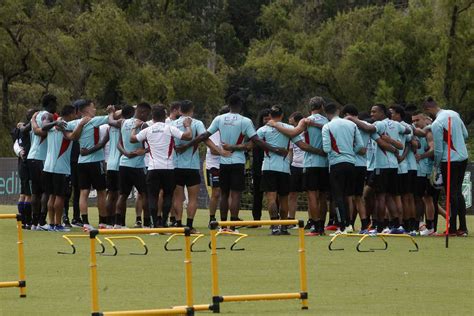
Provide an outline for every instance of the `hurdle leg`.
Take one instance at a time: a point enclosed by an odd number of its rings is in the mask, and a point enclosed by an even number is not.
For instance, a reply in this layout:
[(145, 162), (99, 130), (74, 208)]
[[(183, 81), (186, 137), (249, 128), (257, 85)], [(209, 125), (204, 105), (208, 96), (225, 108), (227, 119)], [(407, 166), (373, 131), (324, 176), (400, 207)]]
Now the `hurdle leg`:
[(193, 306), (193, 299), (192, 276), (192, 271), (191, 248), (191, 244), (190, 229), (186, 227), (185, 236), (185, 269), (186, 291), (186, 303), (188, 308), (192, 308)]
[(98, 284), (97, 267), (97, 261), (95, 249), (96, 249), (95, 239), (97, 231), (91, 231), (90, 234), (90, 267), (91, 289), (91, 293), (92, 311), (92, 315), (100, 315), (99, 310)]
[(25, 296), (26, 298), (26, 282), (25, 271), (24, 252), (23, 235), (22, 228), (21, 215), (17, 214), (17, 227), (18, 239), (17, 243), (18, 247), (19, 275), (19, 279), (20, 297), (24, 298)]
[(210, 240), (211, 248), (211, 267), (212, 289), (212, 309), (214, 313), (220, 313), (220, 303), (222, 299), (219, 295), (218, 280), (218, 271), (217, 244), (217, 235), (216, 237), (217, 222), (213, 222), (211, 225), (210, 235), (211, 241)]
[(300, 220), (298, 224), (299, 246), (298, 253), (299, 251), (300, 271), (300, 284), (302, 309), (304, 310), (308, 309), (308, 302), (307, 297), (308, 299), (307, 280), (306, 259), (305, 252), (304, 229), (304, 221)]

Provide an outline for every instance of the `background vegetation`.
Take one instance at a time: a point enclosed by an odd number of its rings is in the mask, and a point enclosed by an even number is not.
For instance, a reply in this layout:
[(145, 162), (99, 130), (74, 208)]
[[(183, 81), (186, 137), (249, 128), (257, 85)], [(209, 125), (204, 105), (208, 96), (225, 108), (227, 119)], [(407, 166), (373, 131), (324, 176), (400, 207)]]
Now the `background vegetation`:
[(0, 155), (12, 155), (7, 130), (23, 117), (25, 109), (38, 106), (41, 96), (47, 92), (56, 94), (64, 105), (79, 97), (94, 98), (100, 106), (121, 103), (135, 103), (142, 100), (167, 103), (176, 99), (192, 99), (197, 106), (198, 116), (207, 121), (232, 93), (239, 93), (246, 99), (246, 114), (253, 116), (261, 107), (275, 103), (283, 104), (287, 113), (304, 108), (305, 99), (317, 94), (344, 104), (350, 102), (365, 110), (375, 101), (418, 105), (424, 96), (432, 95), (442, 104), (459, 111), (468, 125), (473, 119), (473, 94), (474, 18), (472, 0), (400, 0), (396, 1), (382, 0), (273, 0), (100, 0), (2, 0), (0, 4), (0, 78), (2, 86)]

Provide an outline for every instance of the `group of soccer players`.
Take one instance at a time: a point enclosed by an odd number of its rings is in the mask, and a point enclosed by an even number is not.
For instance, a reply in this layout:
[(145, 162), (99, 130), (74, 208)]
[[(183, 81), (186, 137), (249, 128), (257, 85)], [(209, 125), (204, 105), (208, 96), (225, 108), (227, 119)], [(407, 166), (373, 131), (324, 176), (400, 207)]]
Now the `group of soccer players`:
[[(369, 113), (359, 113), (354, 105), (339, 106), (325, 101), (322, 97), (312, 97), (308, 103), (308, 116), (298, 112), (292, 113), (287, 124), (281, 107), (277, 105), (261, 111), (261, 126), (256, 130), (252, 121), (241, 115), (243, 100), (233, 94), (207, 129), (203, 122), (193, 117), (195, 105), (190, 101), (173, 102), (170, 107), (142, 102), (135, 106), (107, 107), (107, 115), (97, 116), (94, 101), (81, 99), (65, 106), (58, 115), (55, 95), (45, 95), (42, 100), (42, 110), (28, 110), (26, 124), (18, 123), (14, 148), (18, 157), (22, 190), (18, 206), (26, 227), (33, 230), (68, 231), (68, 226), (82, 226), (86, 231), (93, 229), (88, 218), (88, 203), (91, 189), (96, 189), (99, 214), (98, 228), (126, 228), (125, 219), (128, 197), (134, 187), (137, 192), (136, 205), (137, 215), (135, 227), (189, 226), (195, 234), (194, 224), (201, 181), (201, 163), (199, 145), (203, 141), (207, 147), (205, 177), (212, 188), (209, 209), (210, 222), (215, 220), (218, 204), (222, 220), (238, 221), (242, 193), (246, 188), (245, 177), (246, 152), (253, 151), (258, 170), (254, 171), (254, 190), (264, 192), (270, 220), (295, 218), (298, 192), (306, 192), (308, 207), (307, 235), (321, 236), (329, 229), (335, 230), (334, 234), (353, 233), (357, 214), (361, 222), (360, 234), (384, 233), (435, 236), (437, 214), (443, 211), (438, 203), (440, 178), (447, 184), (447, 144), (451, 145), (451, 200), (450, 235), (467, 236), (466, 208), (461, 188), (468, 157), (465, 142), (468, 135), (464, 124), (457, 112), (441, 109), (431, 97), (424, 101), (422, 111), (408, 112), (399, 105), (374, 104)], [(271, 235), (289, 235), (291, 227), (275, 225), (271, 227)], [(70, 224), (67, 214), (70, 196), (74, 196), (75, 211)], [(260, 169), (257, 159), (259, 150), (264, 154)], [(451, 138), (448, 139), (448, 118), (451, 118)], [(182, 221), (186, 199), (186, 223)], [(233, 232), (237, 227), (220, 227)], [(259, 220), (258, 212), (254, 212), (254, 219)], [(326, 227), (327, 212), (330, 220)]]

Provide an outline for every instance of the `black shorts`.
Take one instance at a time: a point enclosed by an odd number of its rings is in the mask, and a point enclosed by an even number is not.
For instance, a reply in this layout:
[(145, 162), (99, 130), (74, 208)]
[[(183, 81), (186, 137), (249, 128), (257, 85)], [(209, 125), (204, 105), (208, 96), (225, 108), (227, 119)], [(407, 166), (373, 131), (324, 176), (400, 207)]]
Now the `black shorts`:
[(45, 188), (45, 193), (56, 196), (65, 197), (68, 192), (70, 179), (68, 175), (48, 172), (43, 172)]
[(236, 191), (241, 192), (245, 190), (245, 164), (220, 164), (220, 175), (219, 173), (220, 181), (220, 185), (221, 191), (227, 193), (230, 191)]
[(28, 165), (26, 160), (19, 159), (18, 168), (18, 174), (20, 181), (20, 194), (29, 196), (30, 194), (31, 196), (30, 179)]
[(373, 170), (367, 170), (366, 176), (366, 180), (365, 184), (371, 187), (373, 187), (374, 179), (374, 174)]
[(407, 183), (405, 184), (407, 189), (407, 193), (412, 193), (415, 191), (416, 179), (417, 175), (417, 171), (415, 170), (409, 170), (407, 176)]
[(304, 174), (303, 172), (304, 168), (290, 166), (290, 192), (303, 192), (304, 190)]
[(388, 169), (375, 169), (373, 172), (373, 180), (370, 185), (375, 189), (377, 193), (386, 193), (395, 195), (398, 194), (398, 190), (397, 177), (398, 172), (397, 168), (392, 168)]
[(175, 168), (175, 175), (176, 185), (184, 187), (184, 186), (189, 187), (195, 186), (200, 184), (201, 182), (201, 177), (198, 169), (181, 169), (177, 168), (176, 170)]
[(213, 188), (218, 188), (220, 187), (219, 174), (219, 169), (217, 168), (206, 169), (207, 185)]
[(329, 191), (329, 167), (308, 167), (310, 168), (305, 168), (304, 173), (304, 187), (305, 191), (320, 191), (325, 192)]
[(174, 191), (176, 186), (175, 175), (175, 170), (171, 169), (157, 169), (155, 170), (150, 170), (147, 172), (146, 179), (147, 191), (149, 195), (158, 194), (163, 189), (164, 194), (168, 194), (172, 195)]
[(331, 191), (333, 200), (337, 201), (338, 198), (352, 196), (354, 189), (354, 182), (355, 168), (354, 164), (343, 162), (331, 166), (330, 173), (330, 179)]
[(281, 196), (285, 196), (289, 194), (290, 190), (290, 174), (282, 172), (265, 170), (262, 171), (262, 175), (260, 189), (263, 192), (277, 192), (277, 194)]
[(354, 187), (353, 185), (353, 190), (351, 195), (356, 196), (362, 196), (363, 194), (365, 183), (366, 181), (367, 171), (366, 167), (358, 166), (360, 167), (355, 167), (355, 170), (353, 179)]
[(113, 170), (109, 170), (107, 171), (106, 180), (106, 185), (107, 191), (113, 192), (117, 192), (119, 191), (119, 187), (120, 181), (119, 171)]
[(30, 190), (32, 194), (39, 195), (45, 192), (44, 187), (44, 181), (42, 177), (44, 162), (41, 160), (29, 159), (27, 161), (29, 174), (29, 178)]
[(414, 193), (416, 197), (421, 197), (425, 196), (427, 192), (428, 186), (430, 186), (429, 181), (429, 179), (425, 176), (417, 176), (415, 182), (416, 180), (416, 183)]
[(406, 183), (408, 182), (408, 173), (403, 173), (405, 174), (397, 174), (396, 183), (397, 181), (397, 191), (396, 195), (403, 195), (409, 192), (407, 191), (406, 187)]
[(102, 191), (106, 189), (106, 184), (105, 173), (102, 162), (93, 162), (89, 163), (78, 163), (78, 173), (79, 189), (84, 190), (90, 190), (91, 187), (98, 191)]
[(146, 177), (145, 168), (135, 168), (123, 166), (119, 166), (119, 178), (120, 178), (119, 182), (120, 194), (123, 195), (128, 196), (132, 190), (133, 186), (137, 189), (138, 193), (146, 193)]

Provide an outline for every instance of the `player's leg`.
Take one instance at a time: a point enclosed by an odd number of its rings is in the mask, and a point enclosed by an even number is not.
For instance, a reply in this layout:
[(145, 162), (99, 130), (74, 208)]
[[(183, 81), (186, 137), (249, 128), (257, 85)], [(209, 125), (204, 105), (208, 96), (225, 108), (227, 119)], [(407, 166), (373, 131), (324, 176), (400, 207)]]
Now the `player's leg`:
[(197, 211), (197, 207), (199, 190), (199, 184), (198, 184), (188, 187), (187, 186), (188, 196), (187, 215), (186, 226), (190, 228), (192, 233), (198, 233), (196, 229), (194, 227), (194, 218)]

